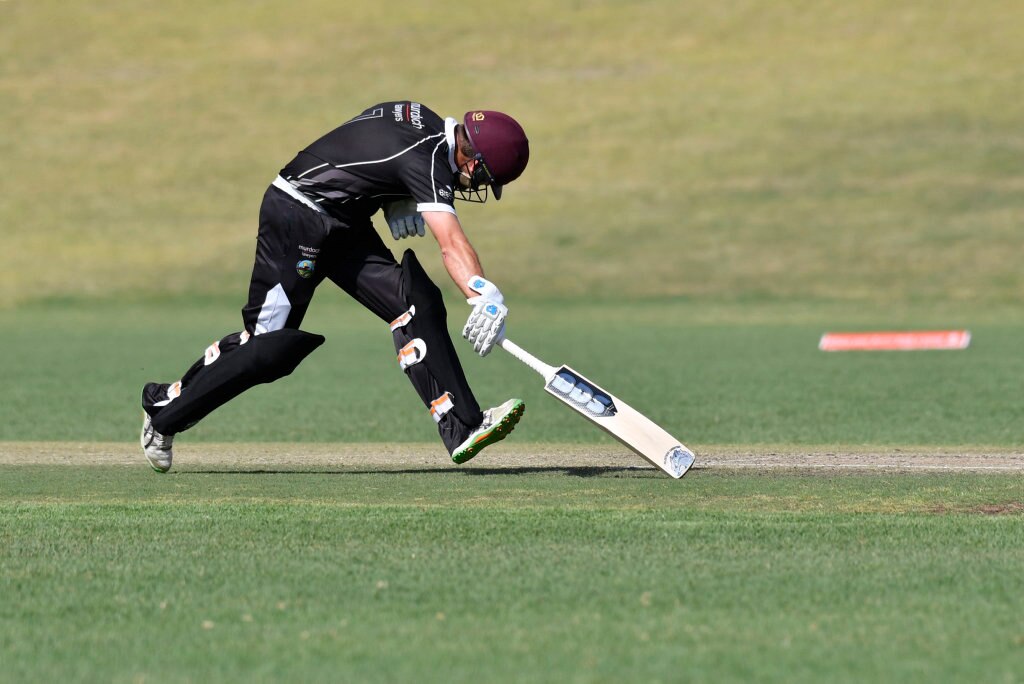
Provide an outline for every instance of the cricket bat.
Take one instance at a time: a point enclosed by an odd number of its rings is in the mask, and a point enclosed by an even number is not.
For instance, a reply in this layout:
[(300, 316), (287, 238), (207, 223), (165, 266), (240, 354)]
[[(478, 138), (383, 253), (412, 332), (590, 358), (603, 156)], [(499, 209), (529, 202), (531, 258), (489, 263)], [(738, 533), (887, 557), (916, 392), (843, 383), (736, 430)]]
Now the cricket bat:
[(545, 382), (545, 390), (603, 429), (633, 451), (672, 477), (677, 479), (683, 476), (696, 460), (693, 452), (648, 418), (568, 366), (550, 366), (508, 339), (503, 337), (498, 343), (500, 347), (541, 375)]

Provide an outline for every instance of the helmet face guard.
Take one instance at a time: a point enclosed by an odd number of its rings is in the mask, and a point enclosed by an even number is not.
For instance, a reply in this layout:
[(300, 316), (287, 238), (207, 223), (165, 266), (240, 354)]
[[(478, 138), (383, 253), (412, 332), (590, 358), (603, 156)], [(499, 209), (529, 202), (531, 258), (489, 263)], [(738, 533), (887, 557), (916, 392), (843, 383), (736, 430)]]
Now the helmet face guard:
[[(489, 189), (492, 189), (496, 201), (501, 199), (501, 186), (496, 184), (494, 177), (479, 151), (474, 157), (476, 164), (472, 173), (468, 175), (460, 169), (455, 175), (456, 176), (454, 186), (458, 199), (470, 202), (485, 203), (489, 195)], [(468, 187), (463, 185), (463, 182), (468, 183)]]

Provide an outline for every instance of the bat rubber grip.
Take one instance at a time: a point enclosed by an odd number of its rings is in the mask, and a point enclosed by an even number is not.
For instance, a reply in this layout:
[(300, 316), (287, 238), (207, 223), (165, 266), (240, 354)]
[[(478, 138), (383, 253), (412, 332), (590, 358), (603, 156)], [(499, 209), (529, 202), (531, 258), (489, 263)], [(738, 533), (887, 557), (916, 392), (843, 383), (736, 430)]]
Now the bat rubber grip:
[(507, 338), (503, 337), (498, 343), (499, 346), (514, 357), (541, 375), (546, 379), (554, 375), (557, 369), (545, 363), (522, 348)]

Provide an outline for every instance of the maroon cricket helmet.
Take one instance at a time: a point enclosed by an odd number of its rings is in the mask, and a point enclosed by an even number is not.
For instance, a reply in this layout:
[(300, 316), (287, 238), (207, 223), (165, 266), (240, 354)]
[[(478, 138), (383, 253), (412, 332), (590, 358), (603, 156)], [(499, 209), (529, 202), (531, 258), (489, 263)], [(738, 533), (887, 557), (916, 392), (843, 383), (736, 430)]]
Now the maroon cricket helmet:
[(489, 177), (489, 184), (497, 200), (501, 198), (502, 186), (518, 178), (526, 168), (529, 158), (529, 142), (523, 129), (515, 119), (501, 112), (486, 110), (473, 110), (466, 113), (463, 121), (469, 140), (478, 154)]

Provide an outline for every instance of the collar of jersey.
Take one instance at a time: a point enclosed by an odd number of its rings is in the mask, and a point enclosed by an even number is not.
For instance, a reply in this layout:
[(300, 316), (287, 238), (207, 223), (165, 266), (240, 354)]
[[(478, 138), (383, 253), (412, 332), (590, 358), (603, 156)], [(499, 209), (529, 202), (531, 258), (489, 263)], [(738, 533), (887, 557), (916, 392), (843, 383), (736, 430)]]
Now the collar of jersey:
[(457, 120), (448, 116), (445, 120), (445, 134), (448, 147), (448, 160), (453, 174), (459, 171), (455, 161), (455, 151), (456, 147), (455, 136), (455, 128), (457, 124)]

